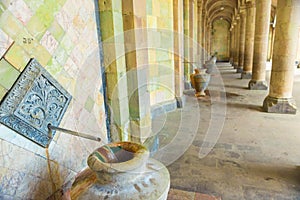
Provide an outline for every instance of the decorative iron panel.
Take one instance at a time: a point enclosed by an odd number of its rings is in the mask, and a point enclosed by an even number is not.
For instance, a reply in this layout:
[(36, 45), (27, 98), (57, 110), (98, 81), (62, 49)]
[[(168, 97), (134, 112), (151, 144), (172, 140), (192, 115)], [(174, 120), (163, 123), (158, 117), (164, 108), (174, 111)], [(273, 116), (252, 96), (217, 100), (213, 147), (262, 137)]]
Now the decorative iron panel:
[[(48, 73), (35, 59), (31, 59), (9, 92), (3, 99), (0, 105), (0, 123), (1, 123), (36, 143), (44, 147), (48, 146), (52, 139), (48, 134), (48, 124), (52, 124), (54, 126), (59, 126), (60, 123), (72, 98), (72, 96)], [(53, 137), (56, 131), (52, 131)]]

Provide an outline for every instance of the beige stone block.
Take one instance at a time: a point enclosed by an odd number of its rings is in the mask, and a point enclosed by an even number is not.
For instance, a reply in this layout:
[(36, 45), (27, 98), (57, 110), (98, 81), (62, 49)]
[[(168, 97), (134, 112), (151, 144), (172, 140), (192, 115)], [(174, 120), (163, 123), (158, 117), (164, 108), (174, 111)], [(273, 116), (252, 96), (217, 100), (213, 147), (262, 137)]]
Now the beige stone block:
[(102, 11), (112, 11), (113, 8), (112, 7), (113, 2), (112, 1), (114, 0), (98, 0), (99, 5), (99, 9), (100, 13)]
[(133, 10), (133, 0), (122, 0), (122, 8), (123, 14), (128, 15), (133, 15), (134, 11)]
[(146, 6), (147, 5), (146, 0), (132, 0), (133, 4), (134, 11), (134, 15), (141, 17), (145, 17), (147, 15), (147, 11)]
[(158, 0), (152, 0), (152, 15), (158, 17), (162, 14), (161, 13), (160, 8), (161, 10), (160, 1)]

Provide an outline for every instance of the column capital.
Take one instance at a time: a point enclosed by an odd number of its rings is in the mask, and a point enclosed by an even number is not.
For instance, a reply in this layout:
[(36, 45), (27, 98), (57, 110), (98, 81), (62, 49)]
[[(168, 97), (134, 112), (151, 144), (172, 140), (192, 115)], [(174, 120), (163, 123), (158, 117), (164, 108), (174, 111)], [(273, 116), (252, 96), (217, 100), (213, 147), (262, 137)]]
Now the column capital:
[(248, 8), (244, 5), (243, 5), (241, 6), (240, 6), (239, 10), (239, 14), (242, 15), (246, 13), (246, 8)]
[(256, 2), (254, 0), (252, 1), (247, 1), (246, 3), (246, 7), (247, 9), (256, 7)]

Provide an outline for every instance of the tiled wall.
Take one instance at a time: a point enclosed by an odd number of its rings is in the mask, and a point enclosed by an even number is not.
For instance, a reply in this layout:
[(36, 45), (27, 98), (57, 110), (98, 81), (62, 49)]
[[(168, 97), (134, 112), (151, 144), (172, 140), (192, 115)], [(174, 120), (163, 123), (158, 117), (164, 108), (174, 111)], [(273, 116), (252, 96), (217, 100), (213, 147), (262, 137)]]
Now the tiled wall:
[[(26, 65), (32, 56), (69, 92), (73, 95), (73, 99), (60, 126), (98, 136), (107, 141), (104, 106), (104, 99), (101, 90), (102, 84), (100, 66), (100, 61), (94, 1), (86, 0), (4, 0), (0, 2), (0, 100), (4, 97)], [(61, 133), (58, 133), (49, 148), (49, 157), (46, 153), (46, 150), (0, 124), (0, 199), (44, 199), (50, 195), (64, 183), (69, 180), (86, 165), (86, 159), (90, 152), (101, 144)]]

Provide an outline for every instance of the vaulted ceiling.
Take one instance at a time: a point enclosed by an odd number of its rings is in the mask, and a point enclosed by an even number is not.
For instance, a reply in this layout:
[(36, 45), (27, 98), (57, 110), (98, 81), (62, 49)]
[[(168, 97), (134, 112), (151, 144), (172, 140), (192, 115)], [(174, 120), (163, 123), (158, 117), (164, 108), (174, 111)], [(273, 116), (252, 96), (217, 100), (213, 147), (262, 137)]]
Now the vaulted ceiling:
[[(242, 5), (246, 4), (246, 2), (256, 1), (254, 0), (203, 0), (203, 8), (207, 14), (209, 21), (213, 23), (215, 19), (216, 20), (219, 19), (223, 19), (227, 21), (231, 24), (233, 18), (238, 11), (238, 8)], [(277, 5), (277, 0), (272, 0), (272, 12), (274, 16), (275, 14), (275, 9)]]

